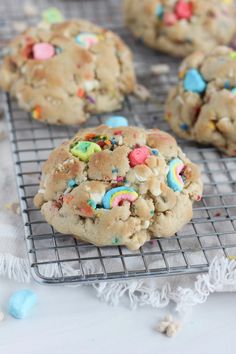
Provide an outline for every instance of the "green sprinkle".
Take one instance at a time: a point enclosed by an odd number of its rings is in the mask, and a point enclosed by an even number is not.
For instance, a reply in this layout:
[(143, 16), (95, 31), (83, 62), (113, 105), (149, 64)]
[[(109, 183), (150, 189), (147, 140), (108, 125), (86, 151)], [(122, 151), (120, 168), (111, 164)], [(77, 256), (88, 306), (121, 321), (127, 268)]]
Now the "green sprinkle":
[(42, 16), (44, 21), (50, 24), (61, 22), (64, 20), (63, 16), (59, 10), (55, 7), (51, 7), (42, 12)]
[(120, 243), (120, 239), (118, 237), (114, 237), (113, 239), (112, 237), (112, 244), (114, 245), (118, 245)]
[(150, 213), (152, 215), (154, 215), (154, 210), (151, 210)]
[(86, 202), (94, 209), (96, 209), (96, 204), (94, 200), (90, 199)]
[(236, 59), (236, 52), (234, 51), (230, 53), (230, 58), (232, 59)]

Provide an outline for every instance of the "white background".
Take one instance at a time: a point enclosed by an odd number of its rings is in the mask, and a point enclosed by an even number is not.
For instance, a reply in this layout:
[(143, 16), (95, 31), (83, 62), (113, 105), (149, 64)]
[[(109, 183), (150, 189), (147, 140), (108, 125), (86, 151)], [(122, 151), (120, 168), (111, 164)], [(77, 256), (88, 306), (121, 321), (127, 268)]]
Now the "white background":
[(182, 354), (186, 353), (191, 354), (232, 354), (236, 353), (236, 293), (212, 294), (205, 304), (194, 307), (182, 321), (182, 328), (175, 338), (168, 338), (158, 333), (154, 329), (160, 319), (169, 312), (173, 312), (173, 308), (162, 310), (145, 307), (132, 311), (124, 304), (114, 308), (102, 302), (95, 297), (95, 292), (90, 286), (76, 287), (54, 286), (39, 285), (35, 283), (26, 286), (8, 280), (0, 279), (0, 304), (4, 312), (6, 312), (6, 306), (9, 296), (15, 291), (26, 287), (34, 290), (38, 297), (38, 303), (27, 319), (17, 320), (6, 314), (4, 321), (0, 323), (0, 354), (101, 354)]

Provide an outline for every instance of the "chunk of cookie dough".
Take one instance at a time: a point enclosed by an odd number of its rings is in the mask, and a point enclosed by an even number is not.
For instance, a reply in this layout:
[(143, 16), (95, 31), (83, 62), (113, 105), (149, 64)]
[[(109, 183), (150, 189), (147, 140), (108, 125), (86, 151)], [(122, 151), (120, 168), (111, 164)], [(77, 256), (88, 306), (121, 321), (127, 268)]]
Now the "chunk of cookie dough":
[(185, 59), (180, 67), (179, 74), (179, 82), (170, 92), (166, 104), (166, 118), (173, 130), (180, 136), (184, 138), (196, 141), (203, 144), (212, 144), (222, 151), (231, 156), (236, 156), (236, 53), (230, 48), (221, 46), (216, 48), (208, 54), (199, 51), (194, 53)]
[(83, 20), (73, 20), (51, 25), (50, 29), (36, 28), (31, 28), (27, 30), (10, 43), (8, 53), (4, 58), (0, 71), (0, 86), (16, 98), (21, 108), (30, 112), (35, 119), (53, 124), (75, 124), (83, 122), (92, 114), (113, 111), (120, 108), (125, 96), (133, 91), (136, 82), (131, 53), (129, 49), (119, 37), (114, 33)]
[(192, 205), (195, 200), (200, 200), (202, 192), (202, 182), (198, 167), (189, 160), (178, 146), (175, 139), (168, 134), (158, 129), (148, 130), (137, 127), (125, 127), (113, 128), (103, 125), (98, 127), (82, 130), (72, 139), (64, 143), (53, 151), (43, 166), (39, 190), (34, 199), (35, 206), (40, 208), (47, 222), (60, 232), (67, 234), (71, 234), (76, 238), (99, 246), (114, 245), (124, 245), (133, 250), (137, 249), (152, 237), (171, 237), (192, 218)]
[(196, 50), (210, 50), (219, 45), (229, 44), (233, 37), (236, 31), (236, 12), (234, 7), (233, 0), (193, 0), (189, 1), (185, 0), (124, 0), (124, 13), (127, 26), (131, 29), (132, 33), (150, 47), (162, 51), (171, 55), (184, 57)]

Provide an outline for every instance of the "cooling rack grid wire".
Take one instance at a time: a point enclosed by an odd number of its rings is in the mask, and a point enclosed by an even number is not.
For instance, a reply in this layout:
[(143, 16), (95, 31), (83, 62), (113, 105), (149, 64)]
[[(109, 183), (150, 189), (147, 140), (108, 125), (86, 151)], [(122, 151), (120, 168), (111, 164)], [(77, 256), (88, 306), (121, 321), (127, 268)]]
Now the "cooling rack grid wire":
[[(194, 205), (193, 220), (171, 239), (155, 238), (136, 251), (130, 251), (121, 246), (99, 247), (78, 241), (70, 236), (58, 233), (46, 223), (40, 213), (33, 205), (33, 198), (38, 188), (41, 167), (51, 151), (63, 141), (73, 136), (79, 127), (56, 127), (36, 122), (26, 113), (19, 109), (17, 104), (7, 95), (3, 95), (10, 135), (25, 230), (25, 234), (32, 273), (37, 280), (49, 283), (79, 282), (84, 283), (103, 281), (204, 272), (208, 270), (210, 263), (216, 255), (235, 256), (236, 250), (236, 158), (228, 158), (211, 147), (200, 147), (193, 143), (179, 140), (179, 144), (192, 160), (202, 166), (205, 187), (202, 201)], [(123, 25), (119, 2), (115, 0), (53, 1), (42, 0), (37, 2), (40, 11), (50, 6), (57, 6), (67, 18), (76, 17), (86, 18), (115, 31), (122, 36), (134, 52), (134, 59), (139, 81), (151, 90), (151, 100), (145, 103), (133, 97), (129, 97), (118, 114), (128, 117), (130, 125), (140, 125), (148, 128), (157, 127), (169, 131), (168, 127), (163, 120), (163, 105), (169, 87), (175, 83), (178, 63), (175, 59), (156, 53), (132, 38), (128, 31)], [(22, 21), (31, 24), (37, 23), (38, 18), (26, 16), (15, 0), (3, 0), (0, 5), (0, 21), (2, 25), (0, 29), (0, 36), (3, 47), (6, 41), (15, 35), (13, 27), (14, 21)], [(150, 71), (150, 65), (158, 63), (168, 63), (170, 70), (170, 74), (153, 77)], [(106, 115), (91, 117), (86, 126), (94, 126), (105, 121)], [(45, 271), (48, 265), (55, 270), (50, 273)]]

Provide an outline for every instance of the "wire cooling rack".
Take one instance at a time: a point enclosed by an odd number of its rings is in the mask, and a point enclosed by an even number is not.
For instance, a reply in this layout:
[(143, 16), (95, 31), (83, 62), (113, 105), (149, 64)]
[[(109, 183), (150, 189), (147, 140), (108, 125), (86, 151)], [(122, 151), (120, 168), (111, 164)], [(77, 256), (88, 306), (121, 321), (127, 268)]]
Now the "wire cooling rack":
[[(43, 124), (33, 120), (24, 112), (19, 109), (17, 104), (5, 94), (4, 99), (18, 186), (30, 263), (33, 275), (38, 281), (50, 283), (91, 282), (194, 273), (207, 271), (210, 263), (216, 255), (223, 255), (227, 257), (234, 257), (236, 250), (236, 158), (228, 158), (211, 147), (200, 147), (193, 143), (179, 140), (179, 144), (192, 160), (201, 165), (205, 187), (203, 200), (194, 206), (193, 220), (171, 239), (159, 238), (151, 240), (137, 251), (130, 251), (121, 246), (100, 247), (77, 241), (71, 236), (58, 233), (44, 221), (40, 213), (33, 205), (33, 198), (38, 188), (42, 164), (47, 158), (51, 150), (70, 137), (77, 131), (77, 127), (57, 127)], [(135, 65), (139, 81), (151, 90), (151, 100), (144, 103), (133, 97), (128, 98), (119, 114), (127, 116), (131, 125), (142, 125), (148, 128), (157, 127), (169, 131), (168, 127), (163, 120), (163, 105), (169, 87), (175, 83), (178, 63), (175, 59), (159, 54), (143, 46), (141, 42), (134, 39), (123, 25), (119, 0), (52, 1), (37, 1), (40, 12), (49, 6), (57, 6), (67, 18), (76, 17), (86, 18), (115, 31), (125, 40), (134, 52)], [(22, 4), (20, 9), (17, 1), (7, 0), (0, 2), (0, 21), (0, 36), (3, 46), (6, 40), (14, 36), (14, 21), (22, 21), (33, 25), (39, 21), (37, 17), (27, 17), (24, 13)], [(158, 63), (167, 63), (170, 68), (170, 74), (154, 77), (150, 71), (150, 66)], [(105, 121), (106, 115), (91, 118), (87, 125), (94, 126)]]

